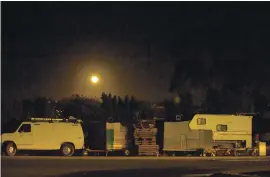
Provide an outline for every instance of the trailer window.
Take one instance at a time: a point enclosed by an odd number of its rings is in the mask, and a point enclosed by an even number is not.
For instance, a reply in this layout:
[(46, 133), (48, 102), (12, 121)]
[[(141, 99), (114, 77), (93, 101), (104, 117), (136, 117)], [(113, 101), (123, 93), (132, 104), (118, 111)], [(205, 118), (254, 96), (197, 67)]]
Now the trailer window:
[(198, 118), (197, 120), (197, 124), (200, 125), (205, 125), (206, 123), (206, 119), (204, 118)]
[(216, 130), (219, 131), (226, 132), (227, 130), (227, 125), (218, 124), (216, 127)]

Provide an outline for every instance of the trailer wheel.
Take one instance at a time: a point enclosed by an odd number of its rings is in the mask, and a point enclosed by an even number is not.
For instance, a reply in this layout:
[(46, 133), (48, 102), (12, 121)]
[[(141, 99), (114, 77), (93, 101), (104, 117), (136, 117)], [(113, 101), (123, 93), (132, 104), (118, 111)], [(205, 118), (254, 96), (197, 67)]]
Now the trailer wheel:
[(207, 156), (207, 152), (204, 151), (202, 154), (203, 157), (206, 157)]
[(216, 154), (212, 152), (210, 155), (211, 157), (215, 157), (216, 155)]
[(83, 150), (82, 153), (83, 156), (88, 156), (88, 151), (87, 150)]
[(160, 153), (159, 155), (159, 152), (156, 152), (156, 156), (159, 157)]
[(94, 152), (94, 156), (100, 156), (99, 152)]
[(209, 155), (212, 157), (218, 156), (217, 155), (217, 151), (214, 149), (212, 149), (208, 151)]

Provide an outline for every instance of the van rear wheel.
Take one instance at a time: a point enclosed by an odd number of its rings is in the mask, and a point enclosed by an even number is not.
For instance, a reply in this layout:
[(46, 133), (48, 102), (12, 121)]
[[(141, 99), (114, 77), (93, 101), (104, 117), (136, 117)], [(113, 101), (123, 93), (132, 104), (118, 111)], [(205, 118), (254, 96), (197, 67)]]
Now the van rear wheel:
[(7, 144), (6, 142), (5, 149), (5, 154), (8, 156), (14, 156), (16, 154), (17, 150), (16, 145), (12, 142), (8, 142)]
[(63, 156), (72, 156), (73, 155), (75, 150), (73, 145), (68, 143), (66, 143), (62, 145), (61, 148), (61, 152)]

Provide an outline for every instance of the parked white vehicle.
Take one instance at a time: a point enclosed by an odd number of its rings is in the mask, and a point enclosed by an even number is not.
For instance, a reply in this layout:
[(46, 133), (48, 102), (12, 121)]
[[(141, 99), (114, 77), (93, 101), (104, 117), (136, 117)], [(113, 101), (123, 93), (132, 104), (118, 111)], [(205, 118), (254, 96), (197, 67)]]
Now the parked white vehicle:
[(76, 150), (82, 150), (84, 147), (84, 135), (82, 127), (79, 120), (73, 119), (65, 119), (43, 118), (31, 118), (29, 121), (23, 122), (21, 124), (15, 132), (2, 134), (1, 139), (2, 149), (6, 155), (10, 156), (14, 156), (18, 150), (60, 150), (63, 156), (72, 156)]

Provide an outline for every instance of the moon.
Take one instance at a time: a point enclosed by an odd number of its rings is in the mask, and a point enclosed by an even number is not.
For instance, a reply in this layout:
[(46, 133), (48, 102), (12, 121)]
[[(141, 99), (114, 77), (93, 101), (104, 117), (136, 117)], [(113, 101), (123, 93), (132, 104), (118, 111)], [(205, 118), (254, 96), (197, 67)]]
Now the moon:
[(95, 84), (98, 83), (99, 79), (97, 76), (93, 75), (92, 77), (91, 75), (91, 82)]

